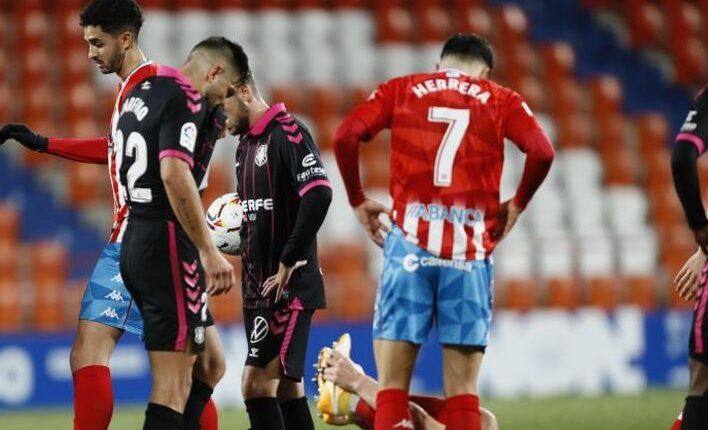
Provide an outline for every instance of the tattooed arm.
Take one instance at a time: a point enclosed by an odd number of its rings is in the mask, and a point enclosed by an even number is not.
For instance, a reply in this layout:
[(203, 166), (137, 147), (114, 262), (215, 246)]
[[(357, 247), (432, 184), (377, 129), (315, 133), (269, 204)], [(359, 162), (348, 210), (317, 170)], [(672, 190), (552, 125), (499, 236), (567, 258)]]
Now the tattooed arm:
[(212, 242), (204, 216), (204, 212), (195, 181), (189, 166), (183, 159), (176, 157), (165, 157), (160, 162), (160, 174), (171, 206), (180, 224), (190, 239), (199, 251), (201, 262), (207, 277), (207, 293), (216, 295), (226, 292), (235, 285), (236, 281), (233, 267), (219, 252)]

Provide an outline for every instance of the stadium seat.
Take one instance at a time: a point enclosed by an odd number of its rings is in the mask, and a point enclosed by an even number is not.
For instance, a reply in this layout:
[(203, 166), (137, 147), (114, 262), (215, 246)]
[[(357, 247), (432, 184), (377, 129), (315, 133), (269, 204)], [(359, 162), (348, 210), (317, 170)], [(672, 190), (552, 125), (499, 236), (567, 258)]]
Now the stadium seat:
[(657, 288), (657, 282), (654, 276), (638, 276), (626, 278), (625, 280), (627, 291), (627, 304), (638, 307), (645, 311), (650, 311), (655, 309), (658, 305)]
[(22, 290), (17, 282), (10, 282), (0, 279), (0, 333), (8, 333), (17, 332), (22, 329), (23, 312), (22, 299), (23, 297)]
[(20, 277), (20, 262), (21, 264), (20, 248), (19, 244), (16, 242), (4, 240), (0, 240), (0, 283), (12, 284), (19, 285)]
[(649, 1), (640, 0), (636, 1), (628, 2), (629, 19), (632, 45), (640, 48), (657, 44), (660, 40), (662, 29), (665, 27), (663, 14), (657, 5)]
[(537, 282), (532, 278), (524, 279), (507, 279), (495, 286), (495, 304), (499, 304), (500, 307), (511, 310), (522, 312), (526, 312), (535, 308), (539, 302), (539, 292)]
[(481, 5), (482, 1), (475, 1), (455, 0), (455, 10), (456, 26), (458, 31), (467, 33), (471, 32), (476, 33), (488, 39), (493, 40), (497, 38), (495, 33), (497, 29), (494, 24), (494, 20), (488, 10)]
[(94, 202), (99, 195), (100, 190), (96, 187), (106, 175), (106, 167), (97, 165), (78, 163), (68, 170), (69, 174), (69, 203), (75, 207), (80, 207)]
[(32, 283), (33, 289), (33, 304), (31, 316), (31, 324), (34, 329), (41, 331), (59, 331), (64, 329), (65, 315), (64, 303), (63, 299), (64, 295), (64, 286), (62, 282), (58, 280), (48, 279), (41, 279)]
[(365, 272), (360, 272), (342, 278), (340, 286), (342, 295), (339, 315), (346, 321), (367, 321), (371, 320), (374, 307), (374, 301), (376, 292), (375, 283), (369, 274)]
[(613, 277), (594, 277), (587, 280), (588, 298), (586, 303), (590, 306), (597, 307), (607, 310), (614, 310), (620, 303), (621, 298), (620, 293), (620, 284), (617, 278)]
[(16, 206), (8, 202), (4, 202), (0, 201), (0, 243), (5, 243), (16, 244), (19, 242), (20, 236), (21, 219), (19, 210)]
[(560, 309), (566, 309), (570, 310), (575, 309), (581, 304), (581, 293), (576, 280), (570, 277), (553, 277), (546, 280), (547, 286), (546, 299), (545, 303), (549, 308)]
[(38, 242), (30, 245), (30, 249), (31, 279), (34, 285), (42, 285), (46, 284), (52, 286), (56, 284), (60, 284), (67, 279), (68, 260), (67, 249), (61, 243), (54, 241), (49, 242)]

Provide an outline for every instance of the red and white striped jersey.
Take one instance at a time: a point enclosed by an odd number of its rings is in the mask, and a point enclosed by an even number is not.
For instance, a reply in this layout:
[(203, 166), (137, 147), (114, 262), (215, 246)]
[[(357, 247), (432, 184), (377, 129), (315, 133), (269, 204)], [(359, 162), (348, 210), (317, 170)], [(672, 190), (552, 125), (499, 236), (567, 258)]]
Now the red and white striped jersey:
[(119, 181), (118, 174), (120, 168), (121, 160), (114, 151), (113, 138), (116, 128), (125, 96), (136, 85), (147, 78), (156, 75), (159, 66), (151, 61), (147, 61), (139, 66), (124, 80), (120, 83), (111, 119), (111, 128), (108, 151), (108, 166), (112, 190), (114, 211), (113, 222), (111, 232), (109, 239), (109, 243), (121, 242), (126, 226), (126, 220), (128, 213), (128, 207), (124, 199), (125, 193), (121, 190), (122, 186)]
[(393, 199), (393, 222), (406, 233), (407, 239), (434, 255), (448, 259), (478, 260), (488, 258), (498, 239), (491, 234), (498, 226), (499, 192), (504, 154), (504, 142), (510, 123), (517, 129), (530, 130), (541, 127), (519, 94), (489, 80), (473, 78), (458, 70), (448, 69), (432, 73), (416, 74), (396, 78), (381, 84), (368, 100), (351, 114), (364, 122), (370, 138), (386, 127), (391, 129), (390, 192)]

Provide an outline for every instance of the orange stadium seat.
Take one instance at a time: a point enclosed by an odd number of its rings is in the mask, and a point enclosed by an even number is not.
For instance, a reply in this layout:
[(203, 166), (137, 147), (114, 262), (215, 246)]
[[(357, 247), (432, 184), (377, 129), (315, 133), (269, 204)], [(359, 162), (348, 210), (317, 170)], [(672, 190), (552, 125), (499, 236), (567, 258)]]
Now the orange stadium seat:
[(345, 115), (349, 114), (351, 110), (359, 104), (363, 102), (371, 95), (375, 88), (374, 86), (351, 86), (345, 90), (344, 99), (341, 107), (342, 109), (341, 113)]
[(316, 141), (321, 151), (332, 149), (333, 145), (332, 139), (337, 127), (341, 124), (343, 118), (338, 115), (329, 115), (329, 116), (320, 118), (320, 120), (316, 121), (316, 131), (317, 129)]
[(33, 328), (42, 331), (57, 331), (64, 328), (64, 324), (65, 312), (63, 299), (64, 293), (64, 286), (61, 281), (49, 279), (45, 279), (38, 282), (33, 283), (33, 290), (34, 296), (31, 320)]
[[(240, 286), (237, 286), (228, 293), (217, 296), (209, 297), (208, 306), (214, 318), (219, 324), (232, 323), (242, 321), (243, 317), (242, 312), (243, 306)], [(241, 258), (234, 256), (225, 256), (234, 267), (237, 279), (241, 280)]]
[(564, 115), (579, 111), (582, 107), (585, 99), (582, 88), (578, 82), (573, 78), (562, 78), (550, 84), (552, 112), (556, 115)]
[(473, 32), (481, 35), (493, 42), (496, 38), (495, 30), (497, 30), (492, 17), (488, 10), (480, 5), (481, 1), (475, 1), (455, 0), (455, 14), (457, 25), (457, 30), (461, 32)]
[(401, 1), (394, 0), (376, 1), (375, 11), (377, 34), (377, 39), (379, 43), (398, 43), (411, 41), (415, 30), (414, 20), (410, 11), (404, 8)]
[[(338, 243), (330, 243), (320, 249), (318, 253), (323, 273), (334, 276), (346, 275), (351, 273), (366, 272), (368, 264), (368, 255), (367, 250), (363, 244), (355, 242), (342, 242)], [(346, 259), (341, 257), (346, 255)]]
[(548, 107), (548, 99), (547, 94), (538, 78), (533, 75), (526, 75), (520, 81), (517, 86), (511, 85), (511, 87), (517, 90), (523, 97), (532, 110), (543, 112), (547, 111)]
[(10, 103), (11, 97), (11, 93), (8, 85), (4, 82), (0, 81), (0, 123), (7, 123), (12, 114), (12, 110), (16, 104)]
[(0, 202), (0, 242), (5, 243), (17, 244), (19, 242), (21, 223), (20, 213), (18, 209), (10, 203)]
[(387, 188), (389, 183), (390, 177), (389, 150), (389, 134), (384, 132), (379, 134), (361, 149), (361, 154), (363, 161), (363, 183), (365, 188)]
[(418, 0), (416, 3), (416, 15), (417, 29), (416, 34), (418, 42), (423, 43), (439, 42), (444, 40), (449, 36), (452, 25), (452, 18), (448, 13), (448, 9), (441, 6), (440, 1)]
[(105, 175), (105, 166), (95, 165), (91, 164), (75, 163), (68, 169), (69, 177), (69, 204), (75, 207), (81, 207), (91, 203), (95, 202), (99, 195), (99, 190), (97, 185)]
[(231, 174), (228, 170), (233, 167), (233, 165), (216, 162), (212, 162), (210, 166), (208, 181), (208, 186), (204, 191), (202, 197), (202, 201), (205, 208), (208, 208), (213, 201), (224, 194), (236, 191), (230, 183)]
[(620, 285), (617, 279), (613, 277), (596, 277), (587, 280), (588, 295), (587, 300), (588, 305), (608, 310), (611, 310), (618, 306), (620, 302)]
[(708, 59), (705, 52), (705, 47), (701, 42), (699, 38), (691, 36), (687, 38), (681, 45), (681, 50), (676, 52), (675, 77), (676, 82), (683, 84), (690, 84), (692, 83), (701, 84), (705, 82), (705, 74), (708, 69), (707, 65)]
[(636, 276), (626, 278), (627, 302), (629, 305), (636, 306), (644, 310), (649, 311), (655, 309), (657, 306), (657, 282), (656, 278), (649, 276)]
[(571, 77), (575, 67), (575, 54), (572, 46), (565, 42), (554, 42), (548, 44), (542, 45), (541, 50), (544, 66), (544, 71), (543, 75), (547, 83), (551, 83), (556, 82), (562, 79)]
[(334, 114), (340, 112), (343, 101), (343, 95), (339, 89), (330, 87), (320, 86), (312, 88), (307, 91), (308, 97), (307, 97), (309, 105), (307, 111), (314, 120), (316, 122), (329, 118)]
[(31, 280), (35, 285), (63, 283), (67, 279), (68, 261), (68, 254), (64, 245), (56, 241), (49, 241), (47, 242), (38, 242), (30, 245)]
[(603, 163), (605, 167), (604, 173), (605, 173), (604, 183), (607, 185), (629, 185), (634, 184), (638, 177), (639, 171), (639, 166), (636, 155), (633, 151), (626, 146), (619, 145), (612, 147), (609, 146), (601, 152)]
[(339, 317), (349, 321), (366, 321), (371, 319), (373, 313), (376, 290), (375, 283), (370, 274), (363, 271), (342, 278), (340, 286), (342, 295), (341, 299)]
[(618, 112), (611, 112), (605, 115), (603, 115), (601, 120), (596, 113), (594, 124), (596, 124), (596, 137), (598, 149), (602, 151), (613, 148), (624, 143), (626, 141), (625, 136), (626, 131), (629, 126), (628, 122), (625, 116)]
[(577, 281), (571, 278), (552, 278), (547, 280), (547, 296), (546, 300), (547, 306), (551, 308), (568, 309), (576, 309), (580, 304), (581, 300), (581, 296)]
[(589, 145), (592, 135), (591, 125), (587, 114), (579, 112), (572, 112), (557, 118), (557, 132), (556, 141), (560, 148), (574, 148), (585, 147)]
[(22, 290), (16, 282), (8, 282), (0, 279), (0, 333), (15, 332), (19, 331), (22, 327), (23, 310), (22, 301)]
[(618, 79), (610, 75), (606, 75), (593, 79), (589, 82), (589, 86), (592, 97), (593, 103), (592, 109), (596, 117), (603, 117), (608, 114), (618, 112), (621, 110), (623, 98), (622, 86)]
[(654, 45), (660, 42), (662, 31), (665, 25), (664, 20), (664, 16), (658, 6), (647, 0), (631, 0), (626, 2), (629, 19), (628, 18), (630, 32), (631, 42), (634, 47), (645, 47)]
[(0, 243), (0, 282), (17, 284), (20, 279), (20, 247), (18, 243), (13, 241), (8, 241), (2, 240)]
[(536, 51), (529, 43), (524, 42), (520, 42), (513, 47), (508, 49), (504, 61), (500, 64), (500, 68), (504, 68), (503, 74), (511, 87), (518, 88), (522, 79), (527, 76), (539, 70), (539, 63)]
[(521, 42), (528, 40), (528, 34), (529, 24), (525, 12), (518, 6), (509, 4), (501, 6), (497, 11), (496, 22), (499, 29), (499, 38), (498, 45), (503, 49), (512, 47)]
[(305, 104), (305, 98), (303, 94), (303, 90), (298, 86), (274, 86), (269, 89), (269, 101), (272, 103), (276, 103), (281, 102), (285, 103), (289, 111), (294, 112), (304, 112)]
[(538, 305), (538, 285), (535, 279), (507, 279), (500, 283), (499, 290), (501, 293), (499, 299), (495, 298), (495, 302), (499, 302), (500, 306), (511, 310), (515, 310), (524, 312), (532, 309)]

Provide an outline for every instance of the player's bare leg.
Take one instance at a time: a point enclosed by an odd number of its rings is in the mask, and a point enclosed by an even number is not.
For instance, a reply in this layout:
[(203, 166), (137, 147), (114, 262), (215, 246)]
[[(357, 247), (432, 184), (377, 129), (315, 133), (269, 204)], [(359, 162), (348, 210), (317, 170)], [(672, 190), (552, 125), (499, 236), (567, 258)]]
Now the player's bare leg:
[(198, 354), (193, 370), (193, 375), (191, 387), (184, 413), (185, 430), (194, 430), (198, 429), (211, 430), (218, 428), (218, 418), (215, 407), (211, 398), (214, 388), (223, 377), (226, 369), (225, 357), (222, 343), (217, 330), (215, 326), (210, 326), (205, 328), (205, 350)]
[[(356, 395), (371, 408), (375, 408), (375, 402), (379, 387), (378, 382), (364, 373), (362, 368), (345, 355), (336, 350), (332, 350), (326, 360), (327, 367), (323, 371), (324, 379), (333, 383), (337, 386)], [(431, 415), (431, 411), (424, 409), (425, 405), (418, 405), (415, 401), (416, 397), (412, 396), (410, 404), (414, 419), (421, 428), (429, 429), (444, 428), (443, 424)], [(495, 415), (490, 411), (480, 407), (480, 411), (482, 418), (482, 430), (498, 430), (499, 426)], [(335, 416), (325, 422), (337, 423)], [(444, 398), (434, 398), (440, 402), (444, 402)], [(352, 414), (356, 414), (354, 408), (350, 408)], [(350, 421), (340, 420), (343, 425)]]
[(144, 430), (171, 428), (183, 428), (183, 413), (191, 387), (193, 366), (196, 360), (196, 354), (191, 352), (147, 351), (151, 367), (153, 387), (150, 394), (148, 408), (144, 426)]
[(242, 392), (248, 412), (252, 430), (270, 429), (275, 430), (283, 430), (285, 427), (281, 411), (277, 399), (278, 387), (280, 383), (281, 373), (281, 366), (279, 357), (276, 357), (267, 364), (263, 369), (255, 366), (245, 366), (242, 378)]
[(447, 424), (463, 430), (481, 430), (481, 420), (479, 408), (478, 389), (478, 377), (484, 353), (476, 349), (467, 347), (444, 345), (443, 350), (443, 382), (446, 399), (445, 405)]
[(408, 392), (416, 358), (421, 346), (408, 342), (377, 339), (374, 343), (374, 351), (378, 374), (378, 379), (381, 389), (377, 392), (375, 430), (388, 430), (400, 424), (403, 428), (412, 427), (412, 417), (408, 407)]
[[(99, 323), (83, 320), (79, 320), (77, 331), (70, 353), (70, 363), (74, 384), (74, 406), (75, 430), (107, 430), (112, 417), (113, 409), (113, 391), (108, 363), (116, 345), (123, 332), (116, 328)], [(88, 423), (92, 427), (88, 428), (82, 423)]]
[(704, 429), (708, 423), (708, 365), (689, 357), (690, 383), (689, 391), (682, 417), (682, 430), (693, 430)]

